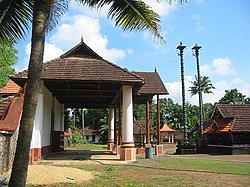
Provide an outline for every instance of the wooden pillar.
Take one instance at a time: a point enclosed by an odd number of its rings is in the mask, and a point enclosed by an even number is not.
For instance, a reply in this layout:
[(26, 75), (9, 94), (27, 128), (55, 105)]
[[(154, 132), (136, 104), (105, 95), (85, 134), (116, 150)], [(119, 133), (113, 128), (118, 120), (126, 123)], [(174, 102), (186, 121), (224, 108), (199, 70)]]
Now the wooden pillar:
[(114, 105), (114, 144), (118, 145), (117, 144), (117, 114), (116, 116), (117, 112), (116, 114), (117, 105), (116, 107), (117, 103), (115, 98)]
[(163, 145), (160, 145), (163, 140), (161, 140), (160, 125), (160, 102), (159, 95), (157, 95), (157, 144), (155, 148), (155, 154), (158, 155), (162, 155), (164, 151), (163, 149)]
[(160, 145), (161, 143), (161, 138), (160, 135), (161, 137), (160, 132), (160, 104), (159, 95), (157, 95), (157, 145)]
[(122, 103), (122, 98), (120, 94), (119, 102), (119, 106), (118, 111), (119, 115), (118, 122), (118, 145), (121, 145), (122, 143), (122, 114), (121, 109), (122, 105), (121, 107)]
[(150, 116), (149, 105), (149, 101), (147, 101), (146, 104), (146, 144), (150, 144)]
[(114, 142), (114, 106), (112, 105), (113, 106), (109, 106), (109, 124), (108, 139), (108, 150), (112, 150), (111, 151), (113, 150)]

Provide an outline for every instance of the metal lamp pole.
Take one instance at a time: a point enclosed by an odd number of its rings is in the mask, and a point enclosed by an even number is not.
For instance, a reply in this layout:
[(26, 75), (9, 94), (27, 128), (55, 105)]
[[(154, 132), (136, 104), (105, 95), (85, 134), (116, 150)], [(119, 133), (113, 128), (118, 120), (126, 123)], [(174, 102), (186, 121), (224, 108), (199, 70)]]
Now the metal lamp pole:
[(203, 106), (201, 86), (200, 72), (199, 63), (199, 51), (201, 48), (201, 46), (198, 46), (196, 43), (195, 46), (191, 49), (195, 51), (194, 56), (196, 57), (197, 65), (197, 70), (198, 86), (199, 102), (199, 116), (200, 130), (201, 140), (203, 137)]
[(179, 50), (179, 51), (178, 55), (180, 56), (181, 68), (181, 74), (182, 90), (182, 99), (183, 115), (183, 119), (184, 135), (184, 144), (188, 144), (187, 134), (186, 125), (187, 124), (186, 109), (185, 94), (185, 90), (184, 75), (184, 71), (183, 54), (183, 50), (184, 50), (186, 46), (182, 45), (182, 42), (180, 42), (180, 45), (175, 48)]

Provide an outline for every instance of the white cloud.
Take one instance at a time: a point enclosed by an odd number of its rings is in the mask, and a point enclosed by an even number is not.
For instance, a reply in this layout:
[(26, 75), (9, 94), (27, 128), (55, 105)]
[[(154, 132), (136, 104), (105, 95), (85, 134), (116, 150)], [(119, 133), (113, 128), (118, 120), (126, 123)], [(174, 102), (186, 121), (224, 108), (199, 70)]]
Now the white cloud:
[(169, 3), (162, 1), (158, 2), (157, 0), (145, 0), (144, 2), (147, 4), (156, 12), (161, 16), (167, 16), (170, 12), (176, 8), (176, 3), (169, 4)]
[(193, 16), (192, 14), (192, 18), (196, 23), (196, 31), (199, 32), (206, 30), (205, 29), (202, 25), (200, 20), (200, 16), (198, 14), (194, 14)]
[(207, 65), (209, 64), (203, 65), (201, 67), (201, 74), (208, 75), (224, 76), (227, 75), (231, 74), (233, 71), (232, 67), (232, 63), (230, 59), (227, 57), (225, 58), (215, 58), (212, 63), (213, 64)]
[[(63, 55), (63, 50), (59, 48), (52, 44), (45, 42), (44, 55), (43, 62), (45, 62), (51, 60), (55, 58), (58, 58), (62, 53)], [(31, 43), (29, 43), (25, 45), (25, 56), (22, 62), (19, 66), (15, 68), (17, 72), (28, 68), (29, 59), (30, 57), (31, 47)]]
[(118, 49), (114, 48), (109, 49), (107, 48), (108, 42), (108, 38), (104, 35), (101, 34), (99, 21), (98, 19), (80, 15), (77, 15), (70, 18), (70, 23), (65, 23), (61, 25), (57, 28), (56, 33), (49, 39), (50, 43), (57, 45), (55, 46), (60, 46), (64, 50), (69, 49), (75, 45), (80, 42), (80, 38), (83, 37), (84, 42), (97, 53), (105, 59), (115, 62), (117, 60), (126, 56), (126, 51), (122, 49)]
[[(224, 95), (226, 90), (236, 89), (241, 93), (247, 97), (249, 97), (250, 95), (250, 83), (243, 80), (239, 78), (236, 78), (228, 81), (222, 80), (223, 81), (214, 82), (213, 85), (216, 88), (213, 90), (213, 94), (203, 94), (203, 102), (205, 103), (209, 102), (210, 103), (214, 103), (219, 101)], [(172, 99), (174, 102), (178, 102), (180, 104), (182, 103), (181, 88), (181, 84), (180, 80), (175, 82), (164, 83), (169, 93), (168, 97)], [(191, 81), (195, 79), (191, 76), (186, 76), (185, 79), (185, 89), (186, 101), (190, 102), (192, 104), (198, 105), (198, 95), (193, 95), (195, 96), (190, 97), (190, 94), (188, 90), (191, 85), (192, 85)]]
[[(166, 87), (169, 93), (169, 95), (167, 97), (171, 98), (174, 102), (182, 103), (182, 87), (181, 80), (179, 81), (172, 82), (168, 83), (165, 83), (165, 87)], [(190, 97), (189, 88), (192, 84), (192, 83), (190, 82), (194, 80), (192, 76), (185, 76), (184, 80), (185, 88), (185, 97), (186, 101), (191, 102), (189, 103), (197, 104), (198, 102), (196, 98), (196, 96)]]

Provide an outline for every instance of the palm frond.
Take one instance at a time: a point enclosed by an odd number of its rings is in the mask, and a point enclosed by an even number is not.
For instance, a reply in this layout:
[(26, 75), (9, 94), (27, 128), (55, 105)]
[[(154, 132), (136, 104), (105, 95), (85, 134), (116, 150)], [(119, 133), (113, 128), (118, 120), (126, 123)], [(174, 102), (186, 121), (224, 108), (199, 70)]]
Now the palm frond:
[(97, 8), (99, 9), (105, 5), (110, 5), (110, 8), (108, 14), (108, 18), (115, 20), (116, 24), (116, 26), (120, 26), (123, 30), (130, 30), (142, 31), (147, 30), (151, 31), (154, 35), (155, 36), (162, 41), (164, 41), (163, 38), (160, 33), (160, 16), (155, 12), (145, 3), (141, 0), (77, 0), (80, 2), (93, 8)]
[(30, 24), (32, 19), (33, 1), (31, 0), (4, 0), (0, 1), (0, 43), (13, 42), (13, 43), (17, 41), (24, 38), (26, 32), (29, 28), (29, 24)]
[(49, 31), (50, 31), (55, 27), (62, 16), (67, 10), (68, 8), (69, 0), (49, 0), (47, 1), (48, 3), (49, 13), (47, 17), (47, 21), (46, 30)]

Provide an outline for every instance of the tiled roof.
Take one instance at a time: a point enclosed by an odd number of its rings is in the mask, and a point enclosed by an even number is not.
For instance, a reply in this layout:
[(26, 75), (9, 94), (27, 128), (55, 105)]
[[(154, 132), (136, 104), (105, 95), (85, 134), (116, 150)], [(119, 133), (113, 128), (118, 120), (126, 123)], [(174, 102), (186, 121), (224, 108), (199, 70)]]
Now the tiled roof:
[(99, 131), (97, 130), (91, 129), (87, 127), (88, 128), (84, 128), (84, 135), (88, 136), (95, 135), (99, 135)]
[(177, 131), (171, 128), (166, 124), (164, 124), (164, 125), (160, 130), (160, 132), (172, 132)]
[[(110, 62), (103, 59), (98, 55), (91, 49), (82, 41), (80, 43), (64, 54), (60, 58), (52, 60), (43, 64), (43, 67), (41, 79), (46, 80), (46, 79), (55, 80), (66, 80), (95, 81), (102, 81), (137, 82), (141, 82), (145, 81), (140, 77)], [(27, 78), (27, 71), (25, 70), (13, 76), (12, 78)]]
[(204, 131), (204, 133), (225, 133), (230, 132), (232, 131), (233, 123), (234, 120), (232, 119), (227, 120), (223, 119), (215, 119), (211, 125), (207, 127)]
[(16, 84), (16, 83), (11, 80), (9, 80), (5, 86), (6, 87), (0, 88), (0, 94), (17, 94), (20, 90), (21, 87)]
[(134, 71), (132, 72), (139, 76), (145, 79), (145, 84), (139, 89), (138, 93), (141, 94), (160, 94), (168, 94), (168, 92), (163, 83), (158, 73), (159, 72), (138, 72)]
[[(213, 122), (209, 127), (205, 129), (204, 133), (219, 132), (250, 132), (250, 105), (248, 104), (233, 104), (235, 105), (230, 104), (226, 105), (227, 104), (217, 104), (215, 108), (212, 116)], [(215, 122), (218, 126), (217, 128), (214, 125)], [(217, 129), (216, 131), (212, 130), (213, 128)], [(219, 119), (218, 116), (222, 116)]]

